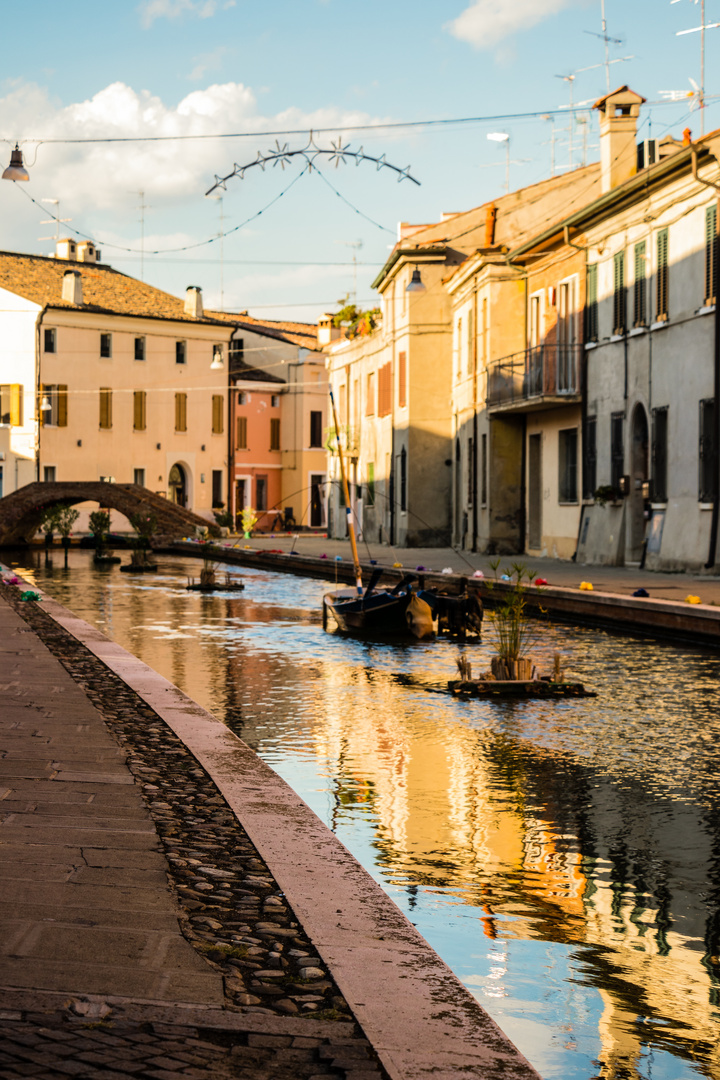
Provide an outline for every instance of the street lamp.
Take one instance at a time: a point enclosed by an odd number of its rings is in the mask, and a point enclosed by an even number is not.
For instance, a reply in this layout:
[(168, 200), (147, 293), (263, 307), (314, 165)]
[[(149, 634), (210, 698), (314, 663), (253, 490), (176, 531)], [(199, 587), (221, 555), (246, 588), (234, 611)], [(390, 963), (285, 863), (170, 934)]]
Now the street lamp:
[(23, 181), (29, 181), (29, 174), (24, 166), (22, 153), (17, 142), (15, 147), (11, 152), (11, 157), (9, 166), (5, 169), (2, 175), (2, 180)]
[(419, 268), (416, 266), (413, 271), (411, 279), (405, 289), (406, 293), (416, 294), (421, 293), (426, 291), (426, 287), (422, 280)]

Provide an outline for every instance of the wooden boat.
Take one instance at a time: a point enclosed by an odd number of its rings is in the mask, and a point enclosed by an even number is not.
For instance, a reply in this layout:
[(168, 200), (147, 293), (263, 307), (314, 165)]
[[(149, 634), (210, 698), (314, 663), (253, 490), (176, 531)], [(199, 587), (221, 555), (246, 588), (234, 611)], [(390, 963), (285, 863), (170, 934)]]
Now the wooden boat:
[(434, 630), (432, 609), (426, 600), (419, 596), (416, 590), (417, 577), (409, 574), (391, 590), (375, 589), (383, 570), (375, 569), (367, 587), (358, 593), (357, 589), (343, 589), (323, 596), (323, 628), (327, 630), (331, 617), (340, 631), (345, 633), (368, 634), (379, 636), (409, 636), (419, 639), (431, 636)]

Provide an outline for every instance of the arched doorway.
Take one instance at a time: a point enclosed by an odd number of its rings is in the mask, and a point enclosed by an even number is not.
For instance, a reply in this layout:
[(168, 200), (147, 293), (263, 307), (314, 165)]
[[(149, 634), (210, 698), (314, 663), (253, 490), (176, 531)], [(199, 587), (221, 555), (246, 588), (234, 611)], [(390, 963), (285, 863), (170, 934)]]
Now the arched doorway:
[(168, 479), (168, 484), (171, 498), (173, 502), (180, 506), (185, 507), (187, 504), (187, 480), (185, 470), (180, 464), (176, 463), (171, 468)]
[(632, 419), (630, 455), (630, 490), (628, 494), (628, 525), (626, 559), (626, 563), (641, 562), (646, 525), (644, 487), (649, 478), (649, 431), (646, 410), (639, 403), (634, 410)]

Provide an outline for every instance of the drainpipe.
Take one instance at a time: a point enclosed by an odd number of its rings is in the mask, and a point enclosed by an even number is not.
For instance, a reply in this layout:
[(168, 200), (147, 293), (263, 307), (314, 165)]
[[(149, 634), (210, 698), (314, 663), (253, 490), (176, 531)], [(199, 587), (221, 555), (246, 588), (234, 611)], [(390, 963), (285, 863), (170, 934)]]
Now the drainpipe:
[(40, 453), (41, 407), (42, 402), (40, 394), (41, 382), (41, 354), (40, 339), (42, 323), (48, 305), (44, 305), (38, 315), (36, 321), (35, 350), (35, 406), (34, 411), (35, 433), (35, 465), (36, 481), (40, 481)]
[[(715, 476), (716, 488), (711, 521), (711, 529), (708, 556), (705, 568), (712, 569), (716, 561), (720, 513), (720, 468), (718, 460), (720, 447), (720, 302), (720, 296), (718, 292), (718, 283), (720, 271), (720, 241), (716, 230), (714, 261), (715, 310), (714, 319), (714, 415), (715, 428), (714, 437)], [(698, 163), (697, 146), (691, 145), (692, 175), (695, 180), (704, 185), (720, 193), (720, 185), (702, 178), (698, 175)], [(720, 198), (718, 204), (718, 216), (720, 216)]]

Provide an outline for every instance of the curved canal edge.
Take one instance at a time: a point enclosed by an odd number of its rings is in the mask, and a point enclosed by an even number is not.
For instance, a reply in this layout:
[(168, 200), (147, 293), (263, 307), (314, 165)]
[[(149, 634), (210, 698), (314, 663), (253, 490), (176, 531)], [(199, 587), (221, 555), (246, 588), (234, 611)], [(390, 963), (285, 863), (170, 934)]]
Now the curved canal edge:
[(284, 892), (303, 929), (319, 953), (391, 1080), (467, 1080), (480, 1076), (487, 1080), (538, 1080), (538, 1074), (376, 882), (288, 784), (227, 727), (158, 673), (48, 596), (42, 596), (42, 609), (129, 687), (172, 730), (210, 776)]

